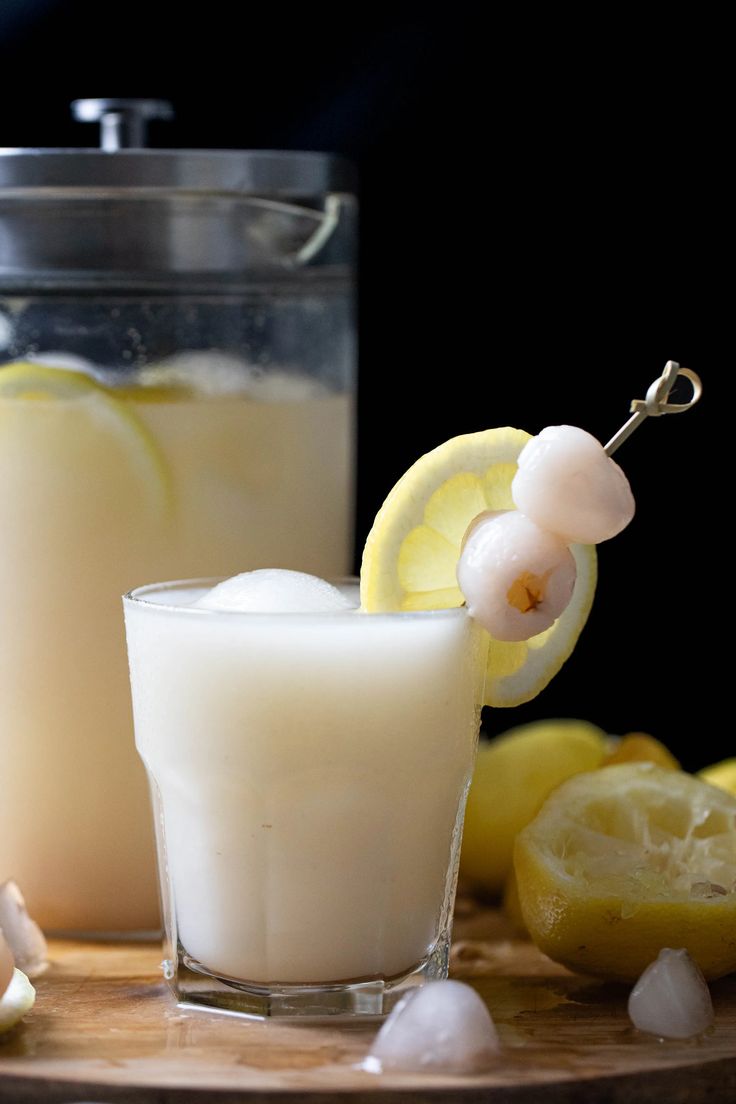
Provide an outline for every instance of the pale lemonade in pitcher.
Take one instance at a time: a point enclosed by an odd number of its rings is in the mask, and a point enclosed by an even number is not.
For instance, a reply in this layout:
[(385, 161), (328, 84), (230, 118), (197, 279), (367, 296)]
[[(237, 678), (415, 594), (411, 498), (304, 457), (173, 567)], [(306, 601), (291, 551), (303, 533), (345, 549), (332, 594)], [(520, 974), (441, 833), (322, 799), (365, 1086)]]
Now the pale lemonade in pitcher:
[(30, 365), (0, 367), (0, 616), (0, 718), (4, 736), (4, 788), (0, 811), (0, 876), (17, 878), (40, 923), (51, 929), (114, 930), (159, 926), (147, 786), (133, 743), (120, 594), (147, 579), (224, 573), (269, 563), (340, 575), (349, 568), (352, 484), (352, 405), (350, 396), (286, 376), (259, 399), (245, 394), (211, 395), (151, 389), (120, 393), (76, 372)]

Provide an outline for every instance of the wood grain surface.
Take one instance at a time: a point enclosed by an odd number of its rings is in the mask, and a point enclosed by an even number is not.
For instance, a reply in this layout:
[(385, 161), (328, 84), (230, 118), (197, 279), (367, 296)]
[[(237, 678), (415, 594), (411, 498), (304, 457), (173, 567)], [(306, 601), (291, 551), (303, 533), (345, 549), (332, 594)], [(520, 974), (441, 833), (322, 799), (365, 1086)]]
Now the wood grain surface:
[(466, 1078), (431, 1075), (372, 1075), (358, 1068), (376, 1029), (372, 1024), (252, 1022), (211, 1013), (178, 1010), (162, 980), (158, 945), (56, 941), (51, 946), (52, 967), (37, 981), (38, 1001), (24, 1023), (0, 1043), (0, 1101), (4, 1104), (95, 1102), (101, 1104), (272, 1104), (279, 1102), (405, 1104), (428, 1101), (530, 1104), (567, 1101), (591, 1104), (666, 1100), (668, 1104), (732, 1101), (736, 1095), (736, 977), (713, 984), (716, 1025), (704, 1039), (690, 1042), (662, 1042), (634, 1031), (626, 1014), (627, 990), (575, 975), (550, 962), (530, 944), (513, 938), (496, 912), (466, 907), (456, 923), (453, 974), (471, 981), (487, 1002), (499, 1029), (503, 1047), (493, 1067), (482, 1075)]

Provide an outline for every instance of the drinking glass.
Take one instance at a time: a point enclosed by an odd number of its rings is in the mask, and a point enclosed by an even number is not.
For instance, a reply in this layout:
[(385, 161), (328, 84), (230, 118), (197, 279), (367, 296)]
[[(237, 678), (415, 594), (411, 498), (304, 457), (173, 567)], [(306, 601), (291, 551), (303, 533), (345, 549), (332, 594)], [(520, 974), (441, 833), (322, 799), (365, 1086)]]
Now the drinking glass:
[[(482, 635), (464, 609), (368, 614), (354, 608), (328, 613), (258, 613), (203, 609), (192, 605), (209, 585), (201, 580), (141, 586), (124, 597), (137, 749), (147, 769), (153, 802), (166, 940), (164, 971), (180, 1002), (257, 1016), (384, 1014), (405, 986), (446, 975), (464, 806), (476, 750), (484, 665)], [(357, 586), (346, 586), (357, 607)]]

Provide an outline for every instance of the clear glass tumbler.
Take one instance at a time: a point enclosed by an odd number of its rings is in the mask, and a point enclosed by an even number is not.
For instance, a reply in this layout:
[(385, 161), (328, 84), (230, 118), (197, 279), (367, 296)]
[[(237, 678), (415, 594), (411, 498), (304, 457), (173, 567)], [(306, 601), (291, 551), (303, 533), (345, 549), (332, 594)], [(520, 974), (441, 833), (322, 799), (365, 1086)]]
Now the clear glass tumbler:
[(179, 1001), (254, 1016), (383, 1015), (405, 985), (446, 975), (462, 821), (477, 741), (483, 672), (481, 635), (464, 609), (370, 615), (356, 611), (268, 614), (206, 610), (191, 605), (207, 586), (199, 581), (139, 587), (124, 598), (137, 748), (148, 771), (153, 801), (166, 936), (164, 970)]

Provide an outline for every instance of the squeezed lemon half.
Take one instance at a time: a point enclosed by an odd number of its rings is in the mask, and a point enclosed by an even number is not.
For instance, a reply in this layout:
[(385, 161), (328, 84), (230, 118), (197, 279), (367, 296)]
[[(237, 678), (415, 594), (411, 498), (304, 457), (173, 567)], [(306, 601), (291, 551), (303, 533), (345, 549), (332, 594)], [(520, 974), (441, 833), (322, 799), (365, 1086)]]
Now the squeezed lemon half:
[(553, 792), (535, 819), (516, 837), (515, 870), (522, 914), (532, 939), (548, 956), (577, 971), (631, 983), (664, 947), (686, 948), (709, 980), (736, 970), (736, 798), (681, 771), (667, 770), (648, 763), (630, 763), (572, 777)]
[[(464, 600), (455, 576), (464, 536), (472, 520), (486, 510), (512, 510), (511, 483), (517, 468), (518, 455), (531, 436), (526, 431), (505, 427), (454, 437), (418, 459), (393, 487), (377, 515), (365, 545), (361, 569), (361, 605), (367, 612), (432, 609), (461, 606)], [(596, 554), (593, 546), (572, 545), (577, 568), (577, 580), (569, 606), (548, 630), (526, 641), (510, 643), (491, 639), (486, 680), (486, 705), (513, 706), (531, 699), (544, 688), (570, 655), (591, 609), (596, 580)]]

